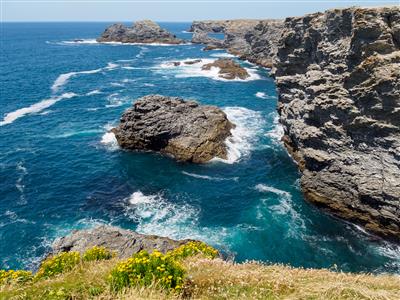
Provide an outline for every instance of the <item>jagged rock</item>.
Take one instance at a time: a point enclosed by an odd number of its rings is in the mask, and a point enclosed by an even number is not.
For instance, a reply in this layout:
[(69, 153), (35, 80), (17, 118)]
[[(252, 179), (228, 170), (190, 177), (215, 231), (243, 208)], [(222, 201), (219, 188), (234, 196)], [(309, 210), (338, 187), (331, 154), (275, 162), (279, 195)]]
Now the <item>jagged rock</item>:
[(184, 61), (184, 64), (190, 65), (194, 64), (199, 63), (203, 60), (200, 59), (194, 59), (196, 60)]
[(102, 246), (117, 253), (118, 257), (123, 258), (127, 258), (140, 251), (145, 250), (149, 252), (156, 250), (165, 253), (182, 245), (192, 240), (174, 240), (164, 237), (140, 234), (134, 231), (122, 229), (118, 227), (103, 225), (90, 229), (73, 231), (71, 234), (64, 237), (59, 238), (54, 241), (50, 255), (54, 255), (63, 252), (76, 251), (83, 253), (88, 249), (97, 246)]
[(231, 59), (221, 58), (211, 63), (206, 64), (202, 66), (202, 70), (209, 70), (213, 67), (216, 67), (220, 69), (219, 72), (219, 77), (230, 80), (238, 78), (243, 80), (249, 77), (251, 77), (250, 76), (246, 70), (237, 63)]
[(162, 28), (156, 23), (148, 20), (138, 21), (133, 24), (132, 27), (127, 27), (122, 24), (114, 24), (108, 27), (103, 33), (100, 38), (97, 39), (98, 42), (111, 42), (134, 43), (151, 43), (174, 44), (180, 44), (185, 42), (166, 30)]
[(369, 231), (389, 239), (400, 241), (400, 37), (400, 7), (374, 8), (354, 8), (338, 9), (304, 16), (286, 19), (282, 37), (278, 46), (277, 59), (274, 70), (279, 94), (278, 110), (285, 132), (284, 143), (297, 162), (302, 173), (301, 184), (305, 197), (313, 203), (328, 210), (337, 216), (361, 225)]
[(215, 157), (227, 159), (227, 149), (225, 141), (234, 125), (230, 123), (223, 111), (214, 106), (199, 105), (196, 101), (186, 101), (181, 98), (156, 95), (148, 95), (137, 100), (132, 107), (125, 112), (122, 117), (119, 126), (113, 129), (113, 131), (120, 146), (125, 149), (134, 150), (150, 150), (157, 151), (174, 156), (178, 161), (186, 161), (198, 163), (203, 163), (208, 161)]
[[(283, 28), (283, 20), (235, 20), (213, 21), (194, 21), (189, 31), (193, 32), (192, 43), (201, 43), (206, 44), (205, 50), (211, 50), (224, 48), (230, 53), (238, 56), (242, 59), (245, 59), (262, 66), (271, 68), (277, 51), (277, 44)], [(210, 33), (224, 33), (225, 37), (223, 41), (207, 36)]]

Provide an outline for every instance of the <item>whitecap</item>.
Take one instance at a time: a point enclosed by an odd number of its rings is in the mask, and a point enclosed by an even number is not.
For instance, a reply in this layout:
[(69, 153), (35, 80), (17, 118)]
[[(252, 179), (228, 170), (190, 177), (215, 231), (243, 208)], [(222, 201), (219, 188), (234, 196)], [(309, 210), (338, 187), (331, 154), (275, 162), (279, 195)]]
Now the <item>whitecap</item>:
[(97, 39), (77, 39), (73, 40), (68, 40), (59, 42), (58, 44), (73, 45), (82, 45), (80, 44), (88, 45), (97, 44), (99, 43), (95, 40)]
[(23, 182), (24, 180), (24, 178), (28, 173), (27, 169), (24, 166), (22, 161), (19, 161), (16, 167), (17, 172), (21, 173), (17, 180), (15, 185), (20, 194), (18, 204), (23, 205), (27, 203), (25, 197), (25, 186)]
[[(157, 73), (169, 73), (173, 75), (177, 78), (205, 77), (210, 78), (214, 80), (228, 82), (243, 82), (247, 81), (258, 80), (262, 78), (257, 72), (257, 71), (249, 68), (245, 68), (248, 73), (251, 76), (245, 79), (236, 78), (231, 80), (223, 78), (221, 78), (219, 73), (220, 69), (217, 67), (211, 67), (210, 70), (202, 70), (202, 67), (206, 64), (212, 63), (216, 60), (208, 58), (197, 59), (195, 58), (188, 58), (188, 59), (168, 61), (165, 61), (159, 65), (153, 68)], [(184, 62), (193, 61), (196, 60), (200, 60), (198, 63), (187, 64)], [(175, 61), (181, 63), (177, 66), (174, 65)]]
[(106, 69), (111, 70), (116, 68), (120, 65), (110, 62), (109, 62), (105, 68)]
[(13, 123), (17, 119), (29, 114), (33, 114), (38, 113), (53, 105), (59, 101), (65, 99), (69, 99), (79, 95), (69, 92), (71, 93), (65, 93), (60, 96), (55, 96), (51, 98), (43, 100), (28, 107), (22, 108), (12, 112), (6, 114), (3, 120), (3, 121), (0, 122), (0, 126), (4, 126), (4, 125)]
[(98, 69), (91, 70), (76, 72), (71, 72), (59, 75), (52, 85), (51, 89), (53, 92), (54, 93), (58, 92), (58, 91), (62, 86), (66, 84), (71, 77), (82, 74), (94, 74), (102, 71), (102, 69), (100, 68)]
[(93, 90), (91, 91), (86, 93), (86, 96), (88, 96), (100, 94), (102, 93), (100, 90), (96, 89), (97, 90)]
[(238, 181), (239, 178), (237, 177), (228, 178), (222, 177), (216, 177), (204, 175), (196, 174), (197, 173), (192, 173), (184, 171), (182, 171), (182, 174), (192, 177), (202, 179), (214, 181)]
[(224, 58), (231, 58), (236, 56), (229, 53), (212, 53), (214, 54), (209, 55), (213, 57)]
[(122, 106), (123, 105), (127, 102), (131, 101), (130, 100), (129, 98), (125, 96), (126, 97), (121, 97), (118, 93), (114, 93), (107, 96), (107, 101), (110, 103), (105, 106), (105, 107), (109, 108)]
[(105, 125), (104, 128), (106, 131), (102, 136), (101, 140), (101, 144), (105, 145), (108, 150), (113, 151), (120, 149), (116, 138), (114, 133), (110, 130), (114, 127), (111, 123), (109, 123)]
[(144, 83), (143, 86), (150, 87), (154, 87), (155, 85), (151, 83)]
[(290, 193), (273, 187), (265, 185), (266, 184), (257, 184), (255, 187), (256, 190), (260, 192), (270, 192), (279, 195), (287, 197), (291, 197)]
[(280, 124), (279, 119), (279, 115), (275, 112), (274, 111), (273, 128), (269, 130), (266, 134), (266, 136), (270, 137), (273, 141), (276, 144), (280, 144), (281, 140), (284, 135), (284, 129), (282, 125)]
[(134, 70), (137, 69), (137, 68), (129, 66), (123, 66), (122, 69), (130, 70)]
[(225, 160), (218, 158), (211, 159), (213, 161), (220, 161), (232, 164), (241, 158), (249, 155), (256, 146), (258, 142), (260, 134), (262, 134), (262, 130), (265, 123), (260, 112), (241, 107), (226, 107), (222, 110), (226, 113), (227, 117), (235, 126), (231, 131), (232, 136), (227, 138), (226, 143), (228, 150), (228, 158)]
[(258, 98), (265, 99), (276, 99), (276, 97), (274, 96), (266, 95), (266, 93), (262, 92), (258, 92), (254, 95)]

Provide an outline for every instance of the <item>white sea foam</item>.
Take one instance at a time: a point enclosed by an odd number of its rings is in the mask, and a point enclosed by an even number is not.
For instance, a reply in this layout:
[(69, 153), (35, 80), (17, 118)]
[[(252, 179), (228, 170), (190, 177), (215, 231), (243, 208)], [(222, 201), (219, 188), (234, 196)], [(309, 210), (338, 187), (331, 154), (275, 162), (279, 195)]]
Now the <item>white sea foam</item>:
[(276, 99), (276, 97), (275, 96), (267, 95), (266, 93), (262, 92), (258, 92), (254, 95), (257, 97), (263, 99)]
[(59, 75), (55, 81), (54, 82), (51, 88), (52, 92), (54, 93), (58, 92), (61, 87), (67, 83), (69, 79), (77, 75), (84, 74), (94, 74), (102, 71), (101, 67), (100, 69), (89, 70), (77, 72), (71, 72)]
[(33, 114), (38, 113), (53, 105), (59, 101), (64, 99), (68, 99), (79, 95), (72, 93), (64, 93), (64, 94), (47, 99), (43, 100), (28, 107), (22, 108), (12, 112), (6, 114), (3, 120), (4, 121), (0, 121), (0, 126), (2, 126), (13, 123), (17, 119), (29, 114)]
[(214, 158), (213, 161), (220, 161), (232, 164), (241, 158), (249, 155), (250, 153), (255, 147), (259, 139), (260, 134), (262, 134), (262, 129), (264, 125), (264, 121), (260, 112), (241, 107), (225, 107), (223, 110), (231, 122), (236, 125), (231, 131), (232, 136), (226, 139), (226, 143), (228, 150), (228, 158), (225, 160), (218, 158)]
[[(214, 62), (216, 60), (207, 58), (202, 58), (200, 62), (195, 63), (191, 64), (185, 64), (185, 62), (190, 61), (196, 60), (196, 58), (187, 58), (189, 59), (180, 60), (166, 61), (157, 66), (153, 68), (157, 73), (168, 73), (173, 75), (177, 78), (203, 77), (207, 77), (214, 80), (230, 82), (233, 81), (237, 81), (241, 82), (248, 81), (257, 80), (261, 78), (257, 71), (249, 68), (245, 68), (251, 77), (244, 79), (236, 78), (231, 80), (219, 77), (219, 67), (213, 67), (209, 70), (202, 70), (202, 67), (206, 64)], [(176, 66), (175, 67), (174, 62), (180, 62), (180, 65)]]
[(124, 200), (125, 215), (137, 223), (136, 231), (145, 234), (154, 234), (168, 237), (176, 239), (182, 239), (189, 238), (202, 240), (210, 243), (214, 245), (221, 245), (228, 236), (232, 234), (228, 229), (221, 227), (201, 227), (199, 224), (200, 209), (186, 203), (171, 203), (160, 194), (146, 195), (140, 191), (136, 191)]
[(269, 130), (266, 134), (266, 136), (270, 137), (276, 144), (280, 143), (282, 138), (284, 134), (284, 129), (282, 125), (280, 124), (279, 119), (279, 115), (275, 112), (274, 111), (273, 128)]
[(120, 149), (116, 138), (114, 133), (110, 131), (114, 126), (110, 123), (109, 123), (105, 125), (104, 128), (106, 131), (102, 136), (101, 140), (101, 144), (103, 144), (108, 150), (113, 151)]
[(76, 40), (71, 40), (61, 41), (60, 44), (73, 45), (79, 45), (83, 44), (86, 45), (97, 44), (99, 43), (95, 40), (97, 39), (74, 39)]
[(120, 68), (128, 70), (133, 70), (137, 69), (137, 68), (129, 66), (124, 66)]
[(235, 57), (235, 56), (229, 53), (212, 53), (214, 54), (209, 55), (213, 57), (224, 58), (230, 58)]
[(295, 210), (292, 199), (292, 195), (288, 192), (283, 190), (278, 189), (274, 187), (263, 184), (257, 184), (255, 187), (256, 190), (262, 193), (271, 193), (277, 195), (279, 199), (279, 203), (271, 205), (268, 203), (268, 199), (266, 199), (268, 207), (275, 215), (280, 216), (289, 217), (289, 221), (290, 225), (288, 231), (288, 236), (295, 237), (302, 233), (306, 229), (304, 221), (299, 213)]
[(105, 69), (110, 70), (117, 68), (119, 65), (111, 62), (109, 62), (105, 68)]
[(151, 83), (144, 83), (143, 86), (150, 87), (154, 87), (155, 85)]
[(120, 94), (118, 93), (114, 93), (107, 96), (107, 101), (110, 103), (106, 105), (107, 108), (118, 107), (124, 105), (125, 103), (130, 101), (130, 98), (118, 95)]
[(192, 173), (184, 171), (182, 171), (182, 174), (192, 177), (202, 179), (213, 181), (238, 181), (239, 178), (237, 177), (228, 178), (222, 177), (216, 177), (204, 175), (196, 174), (197, 173)]
[(96, 89), (97, 90), (93, 90), (87, 93), (86, 92), (86, 96), (88, 96), (100, 94), (102, 93), (100, 90)]
[(25, 191), (25, 186), (23, 182), (24, 180), (24, 178), (28, 173), (27, 169), (24, 166), (22, 161), (19, 161), (16, 167), (17, 172), (20, 174), (17, 180), (15, 185), (20, 194), (18, 204), (23, 205), (27, 203), (25, 198), (25, 194), (24, 189)]

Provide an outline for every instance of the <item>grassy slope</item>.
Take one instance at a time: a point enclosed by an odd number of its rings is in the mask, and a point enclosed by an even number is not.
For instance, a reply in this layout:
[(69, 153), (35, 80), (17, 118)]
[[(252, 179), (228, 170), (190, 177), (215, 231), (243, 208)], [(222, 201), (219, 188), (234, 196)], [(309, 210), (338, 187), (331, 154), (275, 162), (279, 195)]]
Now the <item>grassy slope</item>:
[[(350, 274), (333, 272), (328, 270), (308, 270), (276, 265), (263, 265), (255, 263), (234, 264), (217, 259), (211, 260), (194, 257), (184, 261), (191, 283), (187, 285), (184, 292), (193, 299), (400, 299), (400, 276), (388, 275), (382, 275)], [(0, 289), (0, 299), (159, 299), (178, 299), (178, 295), (169, 295), (155, 286), (131, 288), (118, 295), (112, 294), (108, 289), (106, 279), (109, 272), (116, 262), (116, 258), (109, 261), (83, 263), (72, 271), (49, 280), (43, 280), (27, 286), (8, 286)]]

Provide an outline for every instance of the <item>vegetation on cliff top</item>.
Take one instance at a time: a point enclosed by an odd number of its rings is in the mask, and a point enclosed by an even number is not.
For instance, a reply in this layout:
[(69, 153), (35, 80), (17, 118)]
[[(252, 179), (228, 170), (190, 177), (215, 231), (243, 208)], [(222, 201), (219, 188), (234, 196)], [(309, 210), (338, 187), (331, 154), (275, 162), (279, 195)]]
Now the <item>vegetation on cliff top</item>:
[[(68, 254), (63, 253), (45, 260), (36, 275), (15, 271), (0, 271), (0, 295), (0, 299), (183, 299), (349, 299), (400, 299), (400, 277), (395, 275), (350, 274), (324, 270), (293, 268), (280, 265), (267, 265), (255, 262), (250, 262), (238, 264), (221, 260), (216, 250), (202, 243), (191, 242), (165, 254), (155, 251), (151, 254), (142, 251), (125, 260), (119, 259), (105, 249), (100, 247), (90, 249), (80, 257), (79, 253)], [(44, 269), (54, 271), (43, 277)]]

